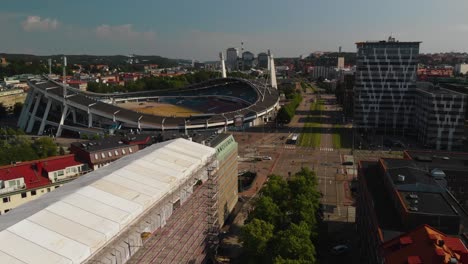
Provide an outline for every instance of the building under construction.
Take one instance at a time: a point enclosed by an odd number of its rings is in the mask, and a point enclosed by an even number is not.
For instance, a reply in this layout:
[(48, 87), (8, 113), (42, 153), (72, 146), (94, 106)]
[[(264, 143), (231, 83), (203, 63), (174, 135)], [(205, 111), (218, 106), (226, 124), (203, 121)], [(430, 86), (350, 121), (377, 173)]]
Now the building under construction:
[(204, 145), (182, 139), (177, 139), (157, 144), (121, 159), (106, 167), (101, 168), (31, 202), (17, 208), (8, 214), (1, 216), (0, 227), (0, 263), (184, 263), (204, 263), (211, 250), (216, 251), (219, 227), (237, 202), (237, 144), (230, 135), (218, 135), (206, 141)]

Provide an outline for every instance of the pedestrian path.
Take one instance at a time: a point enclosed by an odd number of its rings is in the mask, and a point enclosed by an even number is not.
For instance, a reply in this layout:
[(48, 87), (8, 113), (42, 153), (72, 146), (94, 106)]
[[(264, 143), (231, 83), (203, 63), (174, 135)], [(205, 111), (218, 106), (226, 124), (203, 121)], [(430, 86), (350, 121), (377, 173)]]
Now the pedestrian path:
[(321, 151), (333, 152), (334, 150), (334, 148), (327, 148), (321, 147), (320, 150)]

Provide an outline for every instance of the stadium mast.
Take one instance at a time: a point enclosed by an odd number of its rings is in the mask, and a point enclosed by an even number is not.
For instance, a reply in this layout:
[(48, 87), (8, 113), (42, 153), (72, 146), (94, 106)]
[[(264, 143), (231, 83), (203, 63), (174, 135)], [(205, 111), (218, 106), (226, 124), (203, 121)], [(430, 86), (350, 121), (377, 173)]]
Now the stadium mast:
[(222, 52), (219, 53), (219, 54), (221, 65), (222, 74), (222, 78), (226, 78), (227, 77), (226, 73), (226, 69), (225, 64), (224, 57)]
[(270, 81), (271, 87), (277, 89), (277, 83), (275, 67), (273, 55), (269, 49), (268, 51), (269, 61), (270, 77)]

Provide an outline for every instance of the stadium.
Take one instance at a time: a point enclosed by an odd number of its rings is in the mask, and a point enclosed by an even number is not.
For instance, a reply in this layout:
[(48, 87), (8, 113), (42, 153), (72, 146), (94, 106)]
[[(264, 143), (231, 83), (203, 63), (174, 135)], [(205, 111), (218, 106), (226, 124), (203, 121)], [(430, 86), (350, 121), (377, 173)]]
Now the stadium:
[(245, 127), (258, 125), (273, 119), (279, 107), (279, 95), (277, 90), (261, 81), (236, 78), (223, 78), (215, 79), (189, 86), (176, 90), (150, 91), (129, 93), (103, 94), (84, 91), (67, 86), (44, 75), (41, 80), (36, 80), (29, 83), (30, 89), (18, 122), (18, 126), (27, 132), (41, 135), (48, 131), (60, 136), (64, 130), (90, 134), (97, 133), (104, 133), (111, 130), (120, 129), (149, 130), (156, 131), (175, 130), (184, 131), (198, 129), (218, 128), (227, 130), (230, 126)]

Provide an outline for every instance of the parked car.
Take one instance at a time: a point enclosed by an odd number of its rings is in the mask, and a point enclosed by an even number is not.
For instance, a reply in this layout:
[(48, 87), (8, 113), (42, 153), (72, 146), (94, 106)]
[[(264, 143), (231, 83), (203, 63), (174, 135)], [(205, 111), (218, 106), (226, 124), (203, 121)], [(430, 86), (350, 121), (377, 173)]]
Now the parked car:
[(268, 156), (263, 156), (262, 159), (265, 160), (272, 160), (272, 157)]
[(348, 252), (349, 251), (349, 247), (346, 245), (338, 245), (334, 247), (333, 247), (331, 251), (333, 253), (331, 254), (338, 255), (342, 255)]

